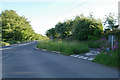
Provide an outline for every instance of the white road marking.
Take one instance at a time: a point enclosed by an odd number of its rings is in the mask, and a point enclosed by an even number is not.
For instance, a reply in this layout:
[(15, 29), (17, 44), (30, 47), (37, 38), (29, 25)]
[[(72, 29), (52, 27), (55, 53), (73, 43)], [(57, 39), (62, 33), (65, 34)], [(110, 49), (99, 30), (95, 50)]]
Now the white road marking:
[[(88, 57), (77, 55), (69, 55), (76, 58), (81, 58), (82, 59), (91, 61), (95, 59), (92, 57)], [(98, 55), (100, 53), (95, 51), (90, 51), (90, 52), (83, 54), (89, 56), (95, 55)], [(96, 53), (93, 53), (94, 52)]]
[(4, 48), (0, 49), (1, 50), (11, 49), (13, 47), (8, 47), (10, 48)]
[(79, 56), (81, 57), (77, 57), (80, 58), (84, 58), (84, 56)]
[(74, 55), (74, 57), (79, 57), (79, 55)]
[(88, 57), (84, 57), (81, 59), (88, 59)]
[(90, 53), (86, 53), (85, 55), (90, 56)]
[(98, 55), (100, 52), (97, 52)]
[(87, 60), (94, 60), (94, 58), (90, 58)]
[(73, 56), (75, 55), (71, 55), (69, 56)]
[(60, 54), (62, 52), (57, 52), (56, 50), (56, 53)]
[(48, 51), (46, 49), (42, 49), (44, 51)]
[(75, 55), (74, 55), (74, 57), (79, 57)]
[(50, 51), (54, 53), (57, 51)]
[(35, 47), (35, 49), (39, 50), (38, 49), (40, 48)]
[(4, 50), (13, 48), (14, 47), (27, 45), (35, 42), (31, 42), (29, 43), (19, 44), (15, 44), (7, 48), (0, 48), (0, 50)]

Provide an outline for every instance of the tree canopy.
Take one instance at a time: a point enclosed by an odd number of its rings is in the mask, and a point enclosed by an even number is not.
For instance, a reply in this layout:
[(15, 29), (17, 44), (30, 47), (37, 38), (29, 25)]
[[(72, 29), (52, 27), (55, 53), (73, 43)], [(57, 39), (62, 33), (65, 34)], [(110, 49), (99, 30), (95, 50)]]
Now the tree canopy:
[(74, 26), (73, 35), (74, 39), (79, 40), (84, 40), (93, 39), (97, 39), (101, 36), (103, 31), (103, 27), (101, 23), (101, 21), (102, 20), (98, 19), (93, 18), (90, 14), (90, 17), (86, 17), (82, 15), (78, 16), (75, 18), (75, 20), (73, 26)]
[(114, 27), (117, 25), (115, 25), (117, 21), (117, 17), (115, 17), (114, 13), (109, 13), (109, 15), (105, 15), (105, 19), (104, 24), (108, 29), (112, 29), (112, 30), (117, 27)]
[(24, 42), (34, 40), (41, 40), (43, 36), (39, 34), (35, 33), (31, 26), (29, 21), (27, 20), (28, 19), (22, 16), (19, 16), (15, 11), (11, 10), (6, 10), (4, 11), (3, 11), (1, 15), (2, 15), (2, 35), (3, 41), (7, 42), (11, 42), (15, 43), (20, 42)]
[[(54, 26), (56, 27), (48, 30), (47, 31), (46, 35), (49, 37), (51, 37), (48, 35), (50, 35), (54, 37), (55, 37), (59, 36), (57, 37), (62, 39), (67, 38), (71, 38), (71, 37), (75, 40), (85, 40), (92, 39), (96, 39), (100, 38), (100, 35), (101, 37), (103, 31), (103, 27), (100, 19), (95, 19), (92, 14), (90, 16), (86, 17), (84, 15), (76, 16), (74, 20), (69, 20), (65, 21), (62, 23), (63, 22), (59, 22)], [(58, 36), (53, 36), (54, 35), (56, 34)], [(55, 31), (50, 31), (53, 30)]]

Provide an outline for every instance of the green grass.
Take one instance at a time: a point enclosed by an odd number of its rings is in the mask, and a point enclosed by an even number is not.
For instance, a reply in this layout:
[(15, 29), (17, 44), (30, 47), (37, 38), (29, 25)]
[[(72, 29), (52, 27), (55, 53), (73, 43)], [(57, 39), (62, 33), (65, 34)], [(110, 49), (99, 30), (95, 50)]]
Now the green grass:
[(84, 44), (88, 45), (89, 48), (99, 48), (103, 46), (104, 45), (106, 45), (106, 41), (102, 41), (98, 40), (94, 41), (95, 40), (88, 40), (90, 41), (85, 41)]
[[(89, 51), (89, 48), (100, 48), (104, 46), (104, 48), (110, 45), (105, 41), (99, 41), (101, 40), (95, 41), (85, 41), (81, 42), (73, 41), (69, 42), (71, 41), (67, 41), (53, 40), (54, 41), (47, 40), (49, 41), (42, 41), (38, 42), (37, 47), (37, 48), (50, 50), (51, 51), (58, 51), (62, 52), (62, 54), (68, 55), (77, 54), (81, 54)], [(100, 51), (101, 53), (95, 57), (96, 58), (92, 61), (95, 62), (106, 65), (107, 66), (115, 67), (119, 67), (120, 69), (120, 60), (117, 59), (120, 59), (120, 58), (117, 57), (120, 56), (120, 53), (119, 48), (115, 50), (111, 50), (107, 53), (109, 54), (105, 54), (106, 50), (105, 49)], [(110, 54), (112, 55), (109, 55)]]
[[(107, 66), (116, 67), (120, 67), (120, 63), (118, 59), (119, 59), (118, 56), (120, 56), (119, 50), (113, 51), (112, 50), (107, 53), (109, 54), (105, 54), (105, 51), (101, 51), (101, 54), (97, 55), (93, 61), (94, 62), (95, 62), (106, 65)], [(112, 55), (109, 55), (110, 54)]]
[(38, 42), (37, 47), (37, 48), (50, 50), (51, 51), (58, 51), (62, 52), (62, 54), (68, 55), (77, 54), (81, 54), (89, 51), (89, 49), (87, 45), (76, 41), (71, 42), (63, 41), (57, 41), (53, 40), (55, 41), (47, 40), (49, 41), (42, 41)]
[[(94, 62), (95, 62), (106, 65), (107, 66), (115, 67), (119, 67), (120, 69), (120, 57), (119, 59), (120, 55), (120, 43), (118, 43), (117, 44), (114, 50), (110, 49), (111, 50), (107, 51), (107, 48), (111, 48), (111, 47), (110, 43), (109, 43), (105, 41), (102, 43), (100, 44), (102, 44), (101, 47), (98, 47), (102, 50), (99, 52), (102, 52), (98, 55), (97, 55), (93, 61)], [(114, 43), (114, 47), (115, 45), (116, 43)], [(119, 42), (118, 40), (117, 42)], [(117, 46), (118, 46), (118, 47), (117, 48)], [(104, 48), (101, 48), (102, 47)], [(108, 54), (105, 54), (106, 53)]]

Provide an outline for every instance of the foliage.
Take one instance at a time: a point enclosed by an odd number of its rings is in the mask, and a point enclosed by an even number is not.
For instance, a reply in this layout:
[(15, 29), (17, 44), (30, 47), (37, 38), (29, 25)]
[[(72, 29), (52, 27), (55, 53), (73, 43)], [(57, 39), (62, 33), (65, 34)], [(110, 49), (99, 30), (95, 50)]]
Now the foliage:
[(2, 16), (0, 14), (0, 41), (2, 41)]
[(38, 34), (34, 32), (31, 26), (29, 21), (26, 20), (28, 19), (22, 16), (19, 16), (15, 11), (11, 10), (6, 10), (4, 11), (3, 11), (1, 15), (2, 15), (2, 37), (4, 42), (8, 42), (12, 44), (15, 43), (24, 42), (34, 40), (41, 40), (43, 36)]
[(114, 30), (112, 31), (108, 30), (101, 36), (104, 37), (107, 39), (108, 39), (108, 36), (111, 35), (116, 35), (116, 39), (118, 40), (119, 39), (120, 41), (120, 29), (116, 29), (118, 30)]
[(104, 22), (104, 25), (108, 26), (106, 27), (113, 30), (115, 27), (115, 23), (116, 25), (117, 19), (115, 17), (114, 13), (109, 13), (108, 17), (107, 14)]
[[(101, 20), (99, 19), (96, 20), (96, 18), (95, 20), (91, 14), (89, 17), (86, 17), (82, 15), (78, 16), (75, 16), (77, 17), (73, 20), (69, 20), (62, 22), (64, 23), (60, 22), (55, 25), (55, 28), (54, 28), (47, 30), (46, 36), (47, 35), (49, 38), (50, 36), (48, 35), (52, 35), (54, 38), (58, 38), (65, 39), (65, 38), (75, 40), (83, 40), (94, 39), (98, 39), (101, 35), (103, 31), (103, 27), (101, 23)], [(58, 36), (55, 36), (56, 35)]]
[(57, 32), (56, 34), (55, 28), (50, 28), (52, 29), (47, 30), (46, 34), (49, 38), (53, 37), (53, 39), (57, 37), (58, 37)]
[(6, 42), (1, 42), (0, 40), (0, 47), (3, 46), (8, 46), (10, 44)]
[(118, 56), (120, 56), (119, 49), (113, 50), (108, 51), (108, 49), (104, 50), (103, 51), (102, 49), (101, 54), (97, 55), (93, 61), (93, 62), (97, 62), (101, 64), (103, 64), (109, 66), (120, 67), (120, 64)]
[(102, 35), (103, 27), (101, 23), (101, 20), (97, 20), (92, 17), (88, 18), (83, 16), (82, 14), (81, 16), (77, 16), (75, 19), (75, 21), (73, 25), (74, 26), (73, 35), (74, 39), (79, 40), (86, 40), (93, 39), (97, 39)]
[[(120, 67), (120, 65), (119, 58), (118, 58), (120, 55), (119, 51), (120, 53), (120, 42), (119, 44), (120, 40), (120, 36), (118, 37), (116, 37), (116, 39), (115, 43), (114, 43), (112, 48), (111, 49), (111, 45), (107, 42), (104, 43), (101, 48), (98, 48), (98, 50), (102, 53), (98, 55), (97, 55), (93, 61), (96, 62), (107, 65), (108, 66)], [(117, 34), (116, 36), (118, 36)]]
[(62, 24), (62, 22), (58, 22), (55, 26), (55, 28), (50, 28), (52, 29), (47, 30), (46, 35), (49, 37), (53, 36), (51, 37), (56, 38), (61, 38), (62, 39), (70, 37), (72, 35), (71, 31), (73, 28), (73, 21), (71, 20), (66, 20), (68, 21), (64, 21)]
[(59, 41), (54, 41), (56, 40), (52, 41), (48, 40), (50, 41), (42, 41), (38, 42), (37, 47), (41, 49), (46, 49), (51, 51), (55, 50), (53, 51), (58, 51), (63, 52), (61, 53), (67, 55), (76, 54), (81, 54), (89, 51), (89, 49), (87, 45), (77, 42), (73, 42)]
[(62, 23), (60, 21), (59, 23), (55, 25), (55, 29), (56, 31), (59, 35), (59, 37), (63, 39), (64, 38), (68, 37), (72, 35), (71, 31), (73, 28), (73, 21), (72, 20), (68, 20)]

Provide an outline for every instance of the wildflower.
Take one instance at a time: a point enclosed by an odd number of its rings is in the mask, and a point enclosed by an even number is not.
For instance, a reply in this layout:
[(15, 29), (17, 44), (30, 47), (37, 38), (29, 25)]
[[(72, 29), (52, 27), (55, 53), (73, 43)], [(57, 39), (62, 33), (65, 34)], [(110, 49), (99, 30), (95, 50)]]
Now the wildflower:
[(97, 51), (99, 52), (100, 50), (98, 47)]
[(111, 49), (107, 48), (107, 52), (108, 51)]
[(106, 53), (108, 52), (104, 53), (104, 54), (108, 54)]
[(112, 49), (113, 51), (115, 48), (115, 46), (113, 46)]
[(102, 41), (106, 40), (106, 38), (101, 38), (101, 42)]
[(104, 47), (103, 45), (101, 49), (104, 49)]
[(117, 42), (116, 40), (114, 47), (113, 45), (112, 50), (116, 50), (114, 49), (118, 48)]
[(103, 38), (101, 38), (101, 41), (103, 41)]
[(110, 57), (112, 54), (109, 53)]

